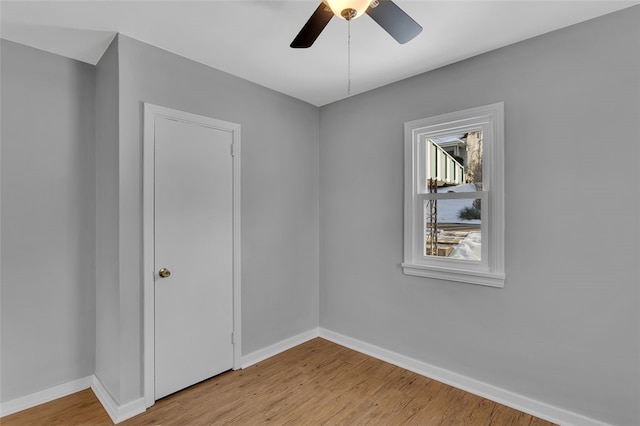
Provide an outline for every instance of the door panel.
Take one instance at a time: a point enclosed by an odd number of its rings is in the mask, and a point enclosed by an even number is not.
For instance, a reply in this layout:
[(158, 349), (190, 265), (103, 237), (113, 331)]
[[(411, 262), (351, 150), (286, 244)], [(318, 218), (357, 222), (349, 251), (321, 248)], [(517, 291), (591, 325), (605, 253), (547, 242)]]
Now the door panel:
[[(156, 117), (155, 122), (155, 370), (155, 399), (160, 398), (227, 370), (233, 368), (233, 345), (231, 339), (233, 327), (233, 263), (232, 158), (229, 151), (233, 135), (229, 132), (189, 123)], [(157, 272), (162, 268), (168, 269), (171, 275), (162, 279)]]

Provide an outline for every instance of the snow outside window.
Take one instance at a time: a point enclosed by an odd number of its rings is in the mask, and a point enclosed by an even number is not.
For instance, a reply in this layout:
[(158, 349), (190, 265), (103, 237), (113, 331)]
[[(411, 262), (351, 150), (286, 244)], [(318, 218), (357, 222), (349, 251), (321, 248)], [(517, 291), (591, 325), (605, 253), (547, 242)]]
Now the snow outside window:
[(498, 103), (413, 121), (405, 123), (405, 194), (404, 255), (403, 272), (407, 274), (498, 287), (504, 287), (504, 103)]

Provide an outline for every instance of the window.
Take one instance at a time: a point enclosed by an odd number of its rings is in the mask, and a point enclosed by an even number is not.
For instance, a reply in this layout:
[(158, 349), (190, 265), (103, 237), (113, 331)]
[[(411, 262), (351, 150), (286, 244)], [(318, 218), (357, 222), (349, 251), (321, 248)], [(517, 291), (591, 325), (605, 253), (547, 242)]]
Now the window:
[(498, 287), (504, 287), (504, 103), (498, 103), (413, 121), (405, 123), (405, 171), (404, 260), (402, 266), (405, 274)]

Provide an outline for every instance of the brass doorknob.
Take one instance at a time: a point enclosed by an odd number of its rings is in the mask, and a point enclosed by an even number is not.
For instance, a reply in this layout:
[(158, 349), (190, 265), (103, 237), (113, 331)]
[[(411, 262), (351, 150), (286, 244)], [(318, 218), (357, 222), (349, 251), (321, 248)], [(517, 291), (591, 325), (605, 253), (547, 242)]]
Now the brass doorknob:
[(159, 271), (159, 276), (162, 278), (166, 278), (170, 276), (171, 274), (171, 272), (166, 268), (161, 268)]

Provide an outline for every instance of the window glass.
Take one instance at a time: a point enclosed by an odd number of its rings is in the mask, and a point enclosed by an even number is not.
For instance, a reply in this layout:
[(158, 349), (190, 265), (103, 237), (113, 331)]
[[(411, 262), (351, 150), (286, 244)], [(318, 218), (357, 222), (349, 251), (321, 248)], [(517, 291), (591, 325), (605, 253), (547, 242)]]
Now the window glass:
[(481, 231), (481, 198), (459, 199), (434, 199), (424, 200), (424, 256), (430, 256), (449, 257), (453, 258), (477, 261), (481, 260), (481, 245), (480, 241)]
[(432, 196), (424, 202), (425, 214), (424, 231), (425, 241), (424, 256), (449, 257), (468, 260), (481, 260), (480, 245), (481, 221), (481, 198), (447, 199), (440, 194), (449, 194), (470, 193), (482, 191), (483, 168), (482, 130), (471, 130), (473, 131), (428, 138), (425, 147), (425, 172), (427, 193)]

